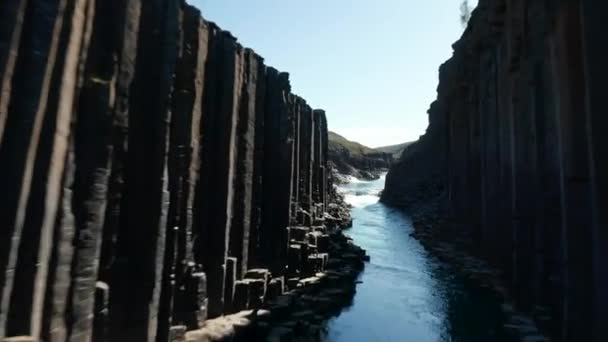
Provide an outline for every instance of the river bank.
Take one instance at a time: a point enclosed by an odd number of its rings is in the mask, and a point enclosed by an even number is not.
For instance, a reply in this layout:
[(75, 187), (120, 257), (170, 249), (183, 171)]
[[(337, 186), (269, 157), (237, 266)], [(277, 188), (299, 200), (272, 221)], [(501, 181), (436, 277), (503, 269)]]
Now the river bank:
[(241, 311), (237, 313), (206, 321), (201, 329), (193, 331), (177, 333), (172, 342), (244, 341), (322, 341), (326, 333), (328, 320), (340, 314), (343, 309), (351, 304), (355, 292), (356, 280), (364, 265), (364, 261), (369, 259), (364, 250), (354, 244), (351, 239), (337, 230), (331, 234), (330, 249), (330, 258), (326, 261), (325, 269), (309, 277), (288, 279), (286, 286), (286, 292), (263, 303), (259, 309)]

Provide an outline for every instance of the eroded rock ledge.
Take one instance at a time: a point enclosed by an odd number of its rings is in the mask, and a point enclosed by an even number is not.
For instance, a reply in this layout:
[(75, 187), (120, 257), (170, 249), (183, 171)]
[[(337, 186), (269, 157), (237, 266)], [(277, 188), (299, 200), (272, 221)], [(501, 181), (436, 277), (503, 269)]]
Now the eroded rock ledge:
[[(297, 288), (303, 280), (331, 268), (343, 250), (332, 249), (341, 219), (331, 215), (330, 183), (327, 168), (327, 124), (324, 110), (313, 110), (303, 99), (291, 93), (288, 75), (265, 65), (261, 57), (240, 45), (230, 33), (203, 19), (199, 11), (179, 0), (2, 0), (0, 8), (0, 340), (42, 341), (182, 341), (186, 330), (198, 330), (210, 320), (242, 310), (263, 308), (287, 291)], [(331, 271), (322, 278), (331, 283)]]
[(605, 151), (608, 125), (605, 81), (608, 77), (608, 49), (605, 18), (608, 8), (606, 1), (582, 0), (564, 1), (480, 0), (466, 31), (454, 47), (454, 56), (440, 67), (438, 97), (429, 110), (429, 128), (421, 140), (406, 150), (402, 159), (390, 168), (382, 201), (405, 207), (419, 214), (418, 234), (435, 249), (444, 249), (436, 243), (441, 239), (455, 245), (458, 252), (468, 250), (479, 256), (494, 268), (519, 309), (532, 315), (538, 325), (556, 341), (604, 341), (608, 339), (608, 225), (608, 155)]
[[(172, 327), (182, 337), (173, 341), (195, 342), (222, 341), (323, 341), (327, 331), (327, 321), (340, 313), (343, 308), (350, 305), (356, 291), (356, 280), (369, 258), (364, 250), (354, 244), (352, 240), (344, 235), (337, 229), (330, 234), (328, 249), (330, 258), (322, 260), (301, 277), (288, 278), (285, 285), (286, 292), (279, 291), (272, 283), (276, 280), (283, 282), (284, 277), (262, 282), (260, 275), (268, 276), (267, 270), (251, 270), (244, 280), (237, 282), (234, 300), (243, 303), (253, 300), (261, 304), (255, 310), (242, 310), (236, 313), (205, 321), (200, 329), (193, 330), (185, 333), (185, 326)], [(246, 283), (259, 283), (254, 291), (238, 291)]]

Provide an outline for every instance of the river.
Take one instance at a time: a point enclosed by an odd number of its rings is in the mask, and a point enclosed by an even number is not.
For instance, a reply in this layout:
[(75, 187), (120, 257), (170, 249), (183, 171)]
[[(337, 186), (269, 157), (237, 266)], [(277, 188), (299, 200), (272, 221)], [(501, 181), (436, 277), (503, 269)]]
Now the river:
[(380, 191), (384, 188), (385, 177), (369, 182), (354, 180), (341, 188), (347, 202), (353, 205), (352, 214), (355, 226), (346, 232), (359, 245), (366, 250), (371, 257), (359, 279), (360, 283), (352, 305), (331, 321), (328, 326), (327, 342), (371, 341), (407, 341), (420, 342), (453, 341), (472, 342), (509, 341), (501, 331), (502, 322), (499, 302), (492, 294), (469, 283), (451, 272), (450, 267), (433, 258), (410, 233), (413, 229), (411, 220), (406, 214), (378, 202)]

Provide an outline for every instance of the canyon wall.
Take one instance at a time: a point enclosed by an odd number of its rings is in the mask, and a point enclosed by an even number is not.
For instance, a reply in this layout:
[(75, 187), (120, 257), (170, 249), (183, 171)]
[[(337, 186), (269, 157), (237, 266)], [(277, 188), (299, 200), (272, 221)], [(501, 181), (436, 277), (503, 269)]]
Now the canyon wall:
[(25, 335), (18, 341), (173, 341), (183, 327), (196, 330), (206, 319), (252, 307), (285, 289), (286, 277), (305, 276), (320, 259), (327, 260), (322, 242), (327, 238), (324, 217), (328, 205), (327, 124), (324, 110), (313, 110), (304, 100), (291, 93), (288, 74), (266, 67), (262, 58), (249, 49), (242, 47), (231, 34), (204, 20), (198, 10), (178, 0), (2, 0), (0, 6), (0, 338)]
[(608, 39), (605, 22), (608, 5), (605, 1), (583, 0), (512, 1), (500, 0), (480, 0), (463, 36), (454, 46), (454, 56), (440, 68), (437, 100), (430, 106), (428, 131), (417, 143), (406, 150), (401, 160), (393, 166), (388, 176), (382, 201), (415, 210), (431, 205), (444, 222), (440, 229), (453, 239), (462, 238), (478, 253), (500, 270), (520, 308), (533, 314), (539, 325), (544, 327), (555, 341), (604, 341), (608, 338), (608, 155), (604, 149), (608, 146), (608, 106), (605, 98), (608, 78)]

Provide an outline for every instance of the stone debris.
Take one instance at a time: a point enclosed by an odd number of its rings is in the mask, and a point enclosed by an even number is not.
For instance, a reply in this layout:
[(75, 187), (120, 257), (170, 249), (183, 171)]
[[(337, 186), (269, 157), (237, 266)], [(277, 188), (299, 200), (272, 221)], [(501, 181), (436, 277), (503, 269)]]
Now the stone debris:
[(292, 341), (296, 339), (319, 342), (324, 335), (324, 322), (338, 314), (346, 306), (350, 304), (355, 293), (356, 278), (363, 267), (361, 261), (365, 251), (354, 245), (341, 233), (334, 233), (332, 238), (341, 249), (335, 258), (338, 262), (331, 263), (328, 269), (305, 278), (289, 278), (286, 283), (289, 291), (283, 293), (284, 277), (273, 278), (266, 283), (267, 270), (250, 270), (252, 278), (236, 281), (234, 307), (249, 309), (237, 313), (206, 321), (200, 329), (188, 332), (186, 342), (238, 340), (240, 335), (246, 341), (258, 338), (269, 341)]

